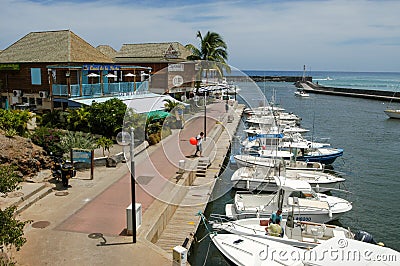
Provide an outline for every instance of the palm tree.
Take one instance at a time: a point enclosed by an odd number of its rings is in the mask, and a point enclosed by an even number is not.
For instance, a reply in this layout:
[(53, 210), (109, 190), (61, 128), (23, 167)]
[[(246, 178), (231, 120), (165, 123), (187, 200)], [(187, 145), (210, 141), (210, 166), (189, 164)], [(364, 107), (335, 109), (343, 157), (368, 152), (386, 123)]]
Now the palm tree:
[(165, 105), (165, 110), (168, 112), (170, 112), (174, 110), (175, 111), (179, 109), (184, 109), (184, 107), (180, 102), (169, 99), (164, 99), (163, 101), (165, 102), (164, 107)]
[(200, 47), (198, 48), (191, 44), (187, 44), (185, 47), (190, 50), (192, 54), (186, 58), (189, 60), (197, 60), (212, 61), (208, 64), (208, 68), (211, 66), (217, 69), (221, 77), (223, 76), (223, 68), (229, 73), (230, 72), (230, 68), (226, 61), (228, 57), (227, 46), (222, 37), (217, 33), (208, 31), (204, 37), (204, 39), (200, 31), (198, 31), (196, 36), (200, 41)]

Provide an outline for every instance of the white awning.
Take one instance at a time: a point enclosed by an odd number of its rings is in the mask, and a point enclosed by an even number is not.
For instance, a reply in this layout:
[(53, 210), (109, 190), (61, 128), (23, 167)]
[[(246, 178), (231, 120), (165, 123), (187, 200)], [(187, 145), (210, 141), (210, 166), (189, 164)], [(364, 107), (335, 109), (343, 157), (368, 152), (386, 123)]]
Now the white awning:
[[(135, 98), (124, 100), (122, 101), (128, 106), (126, 107), (134, 109), (136, 113), (147, 113), (151, 111), (162, 110), (166, 109), (165, 108), (165, 103), (167, 102), (163, 101), (167, 99), (169, 100), (179, 102), (179, 101), (168, 95), (148, 94), (144, 94), (146, 95), (143, 95), (139, 98)], [(185, 106), (187, 104), (181, 103)]]
[[(172, 101), (178, 101), (172, 97), (168, 95), (162, 95), (151, 93), (146, 94), (142, 94), (122, 96), (108, 97), (86, 98), (74, 98), (68, 100), (82, 105), (86, 105), (90, 106), (93, 102), (101, 103), (114, 98), (120, 99), (122, 101), (126, 104), (128, 108), (132, 108), (136, 113), (147, 113), (151, 111), (164, 110), (165, 108), (165, 99), (168, 99)], [(185, 106), (188, 104), (180, 103)]]

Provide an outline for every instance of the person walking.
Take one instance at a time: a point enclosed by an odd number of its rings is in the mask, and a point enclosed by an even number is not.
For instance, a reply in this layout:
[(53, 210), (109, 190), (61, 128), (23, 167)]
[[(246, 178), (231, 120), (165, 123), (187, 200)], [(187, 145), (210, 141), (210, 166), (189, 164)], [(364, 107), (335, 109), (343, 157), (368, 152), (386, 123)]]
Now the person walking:
[(200, 134), (196, 136), (197, 143), (196, 146), (196, 151), (194, 155), (195, 156), (197, 156), (198, 151), (201, 158), (202, 156), (202, 143), (204, 136), (204, 132), (200, 132)]

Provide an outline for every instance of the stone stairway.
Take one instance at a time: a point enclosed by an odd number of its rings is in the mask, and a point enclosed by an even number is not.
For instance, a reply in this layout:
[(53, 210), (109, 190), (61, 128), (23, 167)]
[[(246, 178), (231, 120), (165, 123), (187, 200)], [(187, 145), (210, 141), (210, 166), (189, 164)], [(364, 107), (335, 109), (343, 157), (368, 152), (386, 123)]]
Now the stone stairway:
[(16, 208), (15, 215), (17, 215), (27, 208), (33, 204), (53, 191), (53, 187), (48, 185), (47, 183), (38, 183), (22, 182), (20, 185), (21, 189), (5, 194), (1, 195), (0, 200), (0, 207), (3, 209), (8, 207), (15, 206)]
[(196, 175), (196, 177), (204, 177), (206, 176), (206, 172), (209, 165), (210, 165), (210, 161), (209, 157), (200, 157), (197, 164)]

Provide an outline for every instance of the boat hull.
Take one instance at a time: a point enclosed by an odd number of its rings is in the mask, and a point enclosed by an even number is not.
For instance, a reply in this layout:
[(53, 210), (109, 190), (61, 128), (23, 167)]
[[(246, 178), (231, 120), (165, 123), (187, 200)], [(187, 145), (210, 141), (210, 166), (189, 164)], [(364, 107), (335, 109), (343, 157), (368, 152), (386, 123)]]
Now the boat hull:
[[(273, 182), (266, 180), (238, 180), (232, 182), (233, 188), (237, 189), (238, 190), (261, 191), (266, 192), (274, 192), (278, 190), (278, 186)], [(324, 183), (316, 183), (308, 182), (315, 191), (325, 193), (337, 188), (337, 184), (340, 182)]]
[[(246, 155), (235, 155), (234, 157), (235, 161), (238, 166), (239, 167), (258, 166), (262, 166), (269, 167), (274, 166), (273, 159)], [(302, 161), (301, 163), (297, 162), (289, 162), (290, 163), (286, 163), (286, 169), (291, 170), (302, 170), (319, 171), (323, 171), (325, 167), (321, 164), (317, 162), (306, 162), (306, 163)]]
[(311, 162), (320, 162), (320, 163), (328, 165), (333, 163), (337, 158), (343, 155), (343, 149), (339, 149), (337, 150), (339, 151), (328, 154), (312, 155), (308, 155), (297, 157), (297, 160)]
[[(306, 210), (299, 211), (300, 215), (296, 215), (297, 211), (296, 211), (294, 219), (296, 220), (309, 222), (322, 223), (327, 223), (338, 219), (346, 212), (340, 212), (334, 213), (333, 212), (331, 216), (328, 211), (312, 211), (310, 212)], [(246, 211), (237, 211), (234, 204), (226, 204), (225, 209), (225, 213), (228, 218), (236, 219), (259, 218), (264, 218), (269, 219), (271, 215), (272, 211), (254, 211), (250, 210)], [(285, 220), (287, 218), (289, 211), (283, 210), (282, 216)]]

